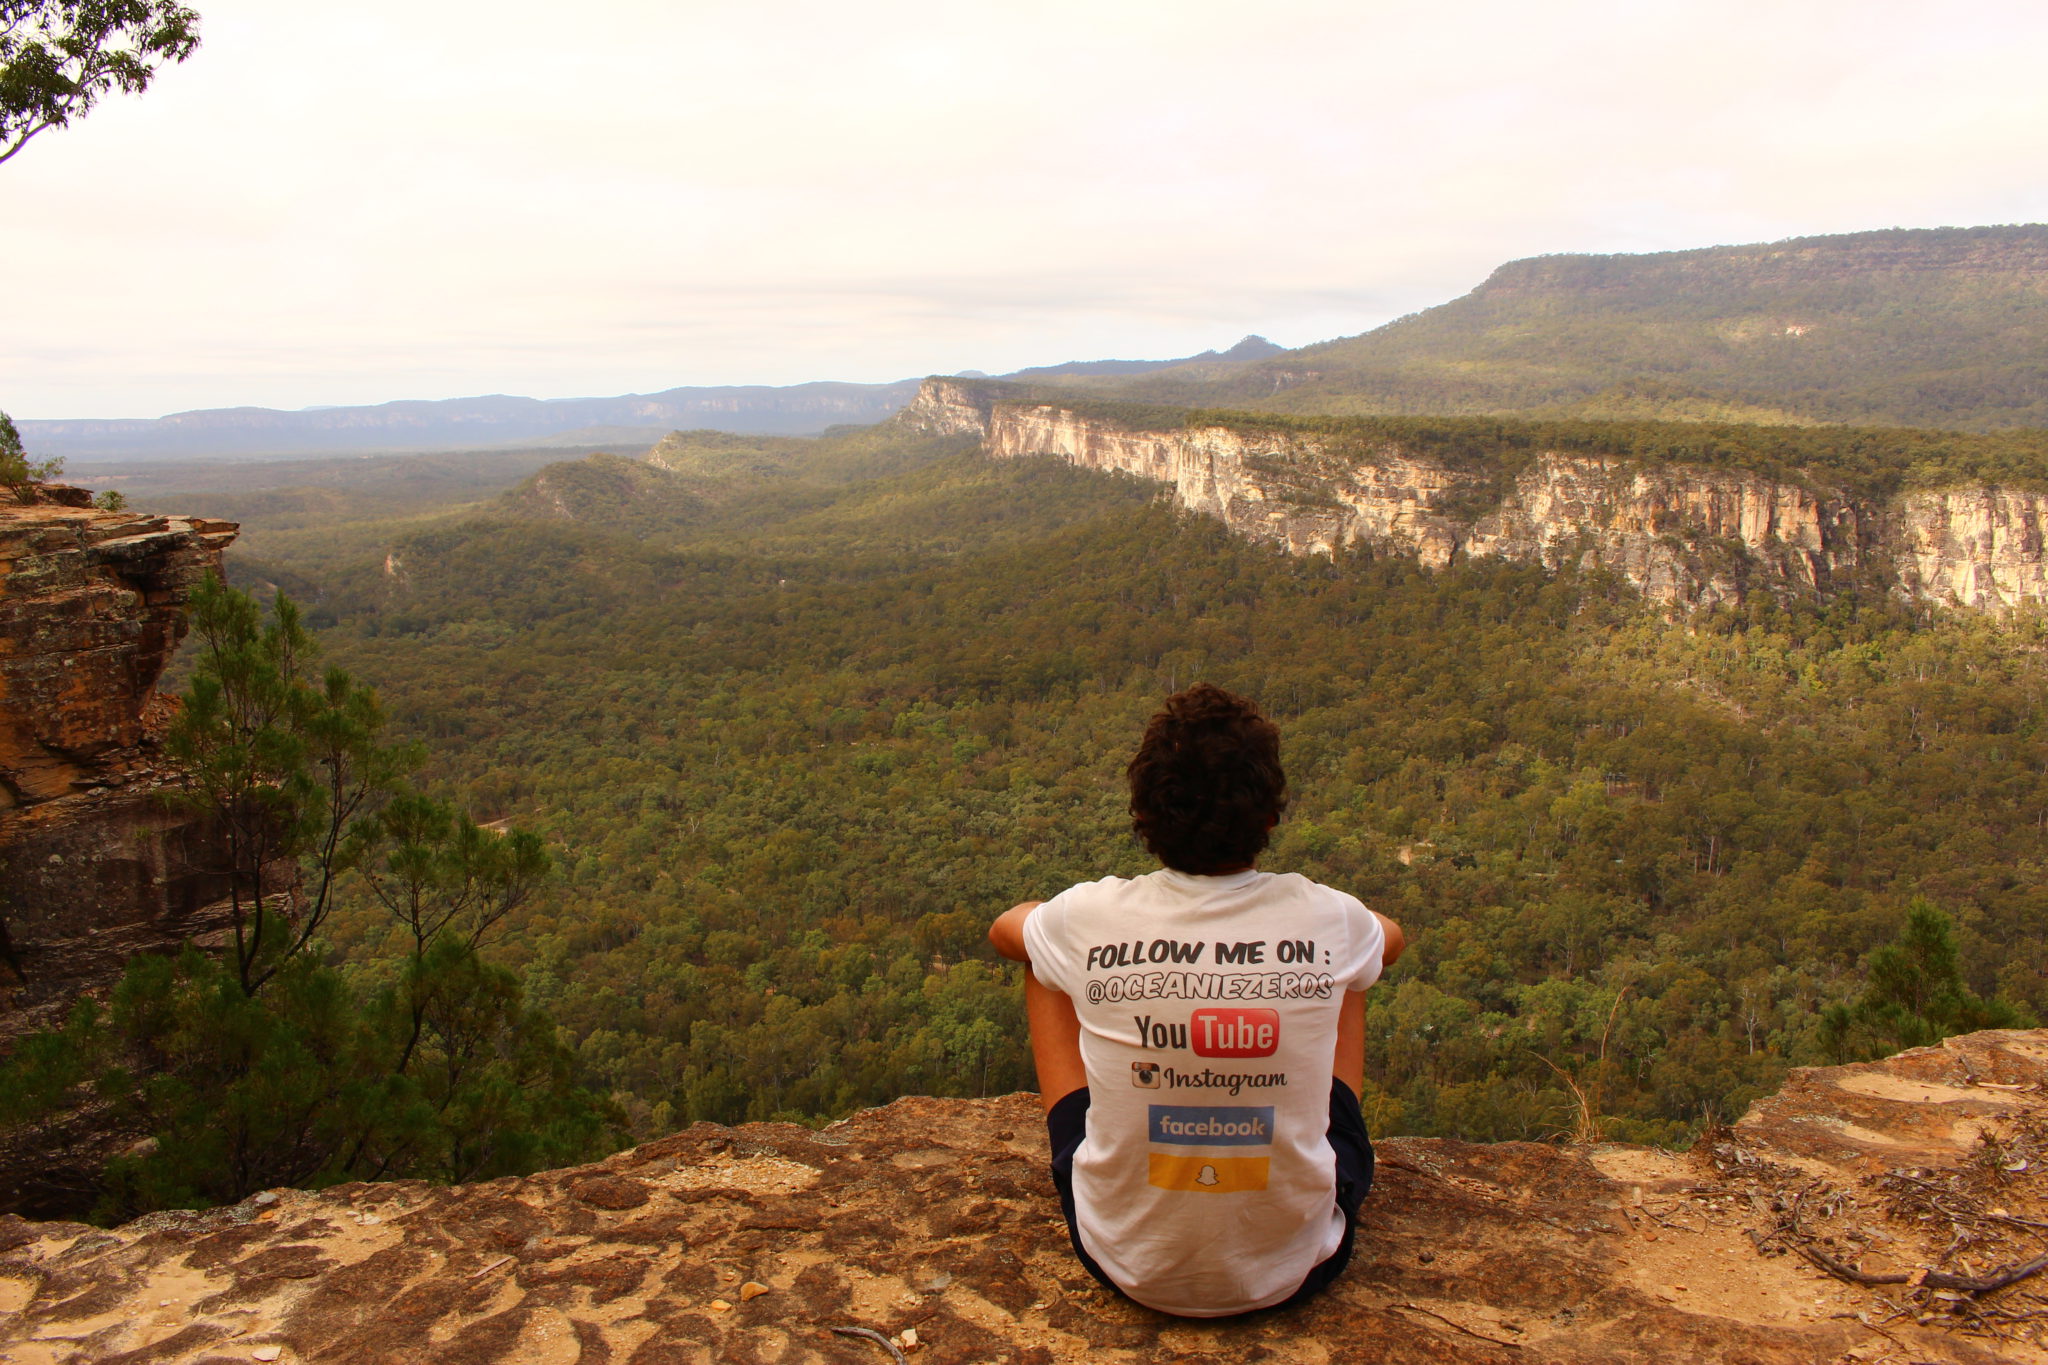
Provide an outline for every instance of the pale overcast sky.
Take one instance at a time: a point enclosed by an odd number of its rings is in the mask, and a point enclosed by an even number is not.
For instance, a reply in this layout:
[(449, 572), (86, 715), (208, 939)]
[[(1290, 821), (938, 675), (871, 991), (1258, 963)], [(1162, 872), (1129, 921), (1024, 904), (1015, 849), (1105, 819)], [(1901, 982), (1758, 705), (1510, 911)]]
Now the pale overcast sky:
[(1094, 358), (1184, 355), (1258, 331), (1287, 346), (1356, 332), (1468, 291), (1501, 261), (1545, 252), (1658, 250), (1872, 228), (2048, 221), (2048, 4), (2003, 0), (1953, 7), (1874, 0), (1430, 0), (1107, 0), (903, 1), (353, 0), (349, 6), (195, 0), (204, 44), (142, 97), (114, 98), (70, 129), (45, 133), (0, 172), (0, 406), (24, 418), (141, 416), (239, 403), (291, 407), (504, 392), (546, 397), (649, 391), (685, 384), (869, 380)]

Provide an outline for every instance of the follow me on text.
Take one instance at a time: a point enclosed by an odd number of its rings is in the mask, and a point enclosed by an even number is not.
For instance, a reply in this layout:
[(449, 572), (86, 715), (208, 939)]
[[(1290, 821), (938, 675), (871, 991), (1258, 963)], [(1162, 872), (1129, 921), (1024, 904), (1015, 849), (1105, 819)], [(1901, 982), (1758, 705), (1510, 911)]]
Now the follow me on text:
[[(1169, 939), (1155, 939), (1148, 944), (1142, 940), (1094, 947), (1088, 950), (1085, 970), (1111, 969), (1151, 963), (1198, 963), (1206, 943), (1201, 941), (1185, 943)], [(1218, 964), (1263, 964), (1266, 960), (1267, 940), (1232, 943), (1217, 942), (1214, 946), (1214, 961)], [(1315, 943), (1308, 940), (1281, 939), (1273, 945), (1273, 958), (1282, 963), (1307, 963), (1316, 961)]]

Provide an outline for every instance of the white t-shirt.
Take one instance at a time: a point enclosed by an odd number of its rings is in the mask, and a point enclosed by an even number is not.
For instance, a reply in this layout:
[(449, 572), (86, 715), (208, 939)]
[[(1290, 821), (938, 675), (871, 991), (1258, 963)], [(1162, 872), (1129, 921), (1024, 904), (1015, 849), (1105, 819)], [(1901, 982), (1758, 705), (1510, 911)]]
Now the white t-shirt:
[(1385, 937), (1379, 921), (1355, 898), (1297, 875), (1256, 872), (1201, 876), (1164, 869), (1135, 879), (1110, 878), (1069, 888), (1030, 914), (1023, 935), (1033, 972), (1044, 985), (1070, 996), (1081, 1025), (1081, 1051), (1091, 1093), (1086, 1135), (1074, 1158), (1073, 1178), (1080, 1244), (1135, 1301), (1166, 1312), (1199, 1318), (1241, 1312), (1280, 1302), (1341, 1242), (1344, 1221), (1335, 1206), (1335, 1155), (1327, 1139), (1332, 1063), (1343, 995), (1368, 988), (1379, 977)]

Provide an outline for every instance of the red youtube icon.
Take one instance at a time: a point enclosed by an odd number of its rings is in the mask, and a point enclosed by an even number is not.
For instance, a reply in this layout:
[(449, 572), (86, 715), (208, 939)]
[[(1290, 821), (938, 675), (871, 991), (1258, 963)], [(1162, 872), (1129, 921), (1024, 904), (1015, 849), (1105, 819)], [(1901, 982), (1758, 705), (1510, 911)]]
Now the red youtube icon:
[(1274, 1055), (1279, 1041), (1279, 1016), (1277, 1010), (1260, 1008), (1211, 1008), (1194, 1011), (1189, 1024), (1194, 1053), (1204, 1057), (1253, 1058)]

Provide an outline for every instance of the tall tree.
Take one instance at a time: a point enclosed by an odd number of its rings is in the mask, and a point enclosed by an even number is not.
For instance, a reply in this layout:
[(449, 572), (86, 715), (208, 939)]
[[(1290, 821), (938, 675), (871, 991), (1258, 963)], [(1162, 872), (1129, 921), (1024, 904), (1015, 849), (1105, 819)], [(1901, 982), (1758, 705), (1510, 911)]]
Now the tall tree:
[(190, 615), (199, 648), (192, 682), (165, 746), (184, 771), (187, 785), (172, 798), (209, 816), (220, 834), (215, 868), (227, 878), (232, 913), (234, 969), (245, 994), (254, 995), (317, 935), (333, 906), (337, 878), (360, 860), (377, 833), (375, 815), (419, 757), (416, 746), (380, 744), (378, 735), (384, 721), (373, 693), (336, 668), (311, 683), (315, 644), (292, 600), (280, 593), (267, 623), (256, 601), (209, 575), (193, 595)]
[[(144, 954), (131, 962), (107, 1005), (82, 999), (64, 1028), (25, 1039), (0, 1066), (0, 1129), (76, 1168), (92, 1155), (77, 1146), (87, 1112), (148, 1138), (63, 1194), (72, 1213), (94, 1198), (99, 1216), (117, 1219), (155, 1208), (234, 1202), (263, 1187), (413, 1175), (459, 1182), (572, 1162), (606, 1149), (618, 1124), (613, 1106), (578, 1083), (575, 1059), (514, 972), (481, 959), (478, 943), (552, 875), (552, 858), (535, 835), (487, 828), (402, 785), (416, 750), (379, 742), (383, 719), (372, 693), (335, 668), (312, 680), (315, 645), (290, 598), (280, 595), (268, 620), (254, 599), (208, 576), (191, 603), (199, 658), (166, 747), (186, 771), (179, 800), (204, 812), (231, 892), (233, 939), (219, 959), (188, 944), (175, 958)], [(343, 971), (319, 936), (351, 871), (394, 914), (412, 950), (393, 970)]]

